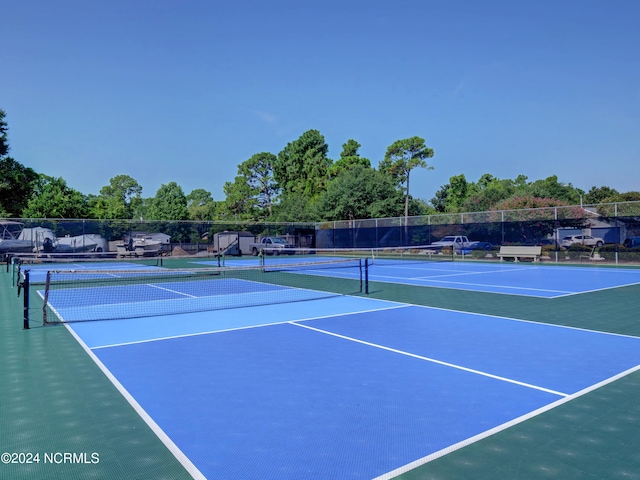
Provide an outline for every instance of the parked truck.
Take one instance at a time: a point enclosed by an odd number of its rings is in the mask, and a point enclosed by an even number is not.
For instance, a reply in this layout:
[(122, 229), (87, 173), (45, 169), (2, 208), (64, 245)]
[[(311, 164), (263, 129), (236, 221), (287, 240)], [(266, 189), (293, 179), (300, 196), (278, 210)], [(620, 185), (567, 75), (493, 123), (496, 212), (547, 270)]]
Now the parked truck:
[(267, 255), (294, 254), (295, 253), (294, 246), (290, 244), (284, 239), (276, 237), (264, 237), (257, 243), (251, 243), (250, 248), (252, 255), (256, 256), (260, 254)]

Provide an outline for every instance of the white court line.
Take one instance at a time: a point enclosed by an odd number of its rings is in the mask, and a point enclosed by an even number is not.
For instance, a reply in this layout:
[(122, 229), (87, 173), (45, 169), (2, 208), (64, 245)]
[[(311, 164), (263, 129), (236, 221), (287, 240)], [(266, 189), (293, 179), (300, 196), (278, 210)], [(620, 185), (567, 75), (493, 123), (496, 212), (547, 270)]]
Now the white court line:
[(632, 283), (613, 286), (590, 290), (577, 292), (572, 292), (564, 294), (553, 298), (562, 298), (570, 296), (578, 295), (603, 291), (614, 289), (631, 286), (636, 285), (640, 285), (640, 282), (636, 282)]
[(408, 277), (404, 276), (400, 277), (396, 275), (381, 275), (370, 271), (369, 274), (370, 279), (373, 278), (379, 278), (402, 279), (410, 278), (413, 279), (425, 279), (438, 278), (459, 276), (474, 275), (482, 275), (498, 273), (508, 273), (511, 271), (517, 271), (528, 270), (526, 269), (515, 269), (508, 271), (502, 270), (482, 272), (472, 271), (465, 271), (461, 272), (451, 273), (440, 275), (425, 275), (413, 277)]
[[(235, 327), (184, 334), (134, 341), (115, 344), (102, 345), (91, 347), (92, 350), (115, 347), (139, 344), (167, 340), (219, 333), (265, 327), (276, 325), (289, 324), (293, 320), (285, 320), (281, 321)], [(297, 322), (311, 321), (321, 319), (366, 313), (410, 307), (413, 305), (401, 304), (391, 306), (366, 310), (359, 310), (354, 312), (338, 313), (322, 316), (309, 317), (295, 320)], [(263, 306), (247, 307), (250, 308), (260, 308)]]
[[(521, 287), (505, 285), (491, 285), (474, 283), (466, 282), (457, 282), (441, 280), (435, 280), (427, 277), (424, 281), (431, 281), (441, 283), (456, 285), (463, 285), (483, 287), (490, 288), (502, 288), (506, 289), (519, 290), (540, 292), (544, 292), (564, 294), (570, 294), (574, 292), (572, 292), (561, 290), (554, 290), (538, 288)], [(499, 292), (494, 292), (490, 291), (487, 293), (501, 293)], [(422, 280), (421, 278), (416, 280)]]
[[(429, 283), (408, 283), (405, 278), (395, 277), (383, 277), (393, 279), (391, 280), (381, 280), (379, 275), (378, 278), (369, 276), (369, 282), (392, 283), (399, 285), (405, 285), (417, 287), (440, 288), (451, 290), (451, 289), (472, 292), (506, 295), (524, 296), (531, 298), (551, 299), (559, 297), (570, 292), (556, 291), (562, 294), (551, 297), (528, 294), (524, 291), (529, 290), (533, 292), (543, 292), (546, 290), (540, 289), (529, 288), (523, 287), (512, 287), (506, 286), (500, 288), (523, 290), (523, 293), (495, 291), (490, 288), (494, 287), (498, 287), (500, 286), (481, 284), (468, 284), (469, 286), (474, 285), (485, 288), (481, 290), (460, 288), (456, 288), (451, 286), (428, 284)], [(434, 280), (434, 282), (445, 283), (449, 283), (452, 285), (465, 285), (464, 283), (448, 282)], [(430, 280), (417, 278), (416, 281), (428, 282)], [(548, 290), (549, 293), (557, 292), (552, 290)]]
[[(386, 265), (382, 265), (374, 263), (369, 265), (373, 267), (388, 268), (395, 268), (401, 270), (419, 270), (425, 272), (432, 271), (447, 274), (452, 271), (451, 275), (477, 274), (498, 273), (529, 270), (533, 268), (538, 269), (539, 267), (535, 266), (519, 267), (497, 264), (491, 265), (473, 264), (475, 266), (477, 265), (486, 270), (479, 270), (475, 269), (463, 270), (462, 267), (458, 268), (434, 268), (427, 261), (424, 266), (418, 267), (411, 267), (407, 265), (394, 264)], [(460, 265), (460, 261), (456, 262), (445, 262), (446, 265)], [(472, 264), (462, 265), (465, 266), (471, 266)]]
[[(64, 320), (62, 316), (54, 306), (49, 303), (48, 302), (47, 307), (61, 320), (58, 322), (47, 322), (50, 323), (59, 323), (64, 322)], [(38, 290), (37, 292), (41, 299), (44, 301), (44, 296), (41, 290)]]
[(411, 304), (407, 304), (407, 306), (412, 306), (417, 308), (430, 309), (447, 312), (453, 312), (467, 315), (485, 317), (492, 319), (497, 319), (543, 326), (555, 328), (579, 331), (592, 333), (600, 335), (619, 337), (626, 338), (640, 339), (640, 337), (632, 335), (612, 332), (602, 331), (567, 325), (549, 323), (540, 321), (516, 318), (475, 312), (438, 307)]
[(393, 264), (383, 265), (375, 262), (369, 265), (370, 267), (379, 268), (395, 269), (404, 270), (418, 270), (423, 272), (427, 271), (440, 272), (452, 272), (475, 273), (475, 270), (468, 270), (468, 271), (456, 269), (434, 268), (430, 266), (426, 268), (424, 266), (420, 266), (412, 267), (407, 265)]
[[(410, 307), (458, 313), (466, 315), (477, 316), (531, 324), (536, 325), (541, 325), (555, 328), (566, 329), (627, 338), (639, 338), (637, 336), (595, 330), (578, 327), (524, 319), (446, 308), (413, 304), (387, 300), (382, 300), (370, 297), (356, 297), (362, 300), (387, 303), (392, 306), (387, 307), (375, 308), (351, 312), (339, 313), (322, 316), (307, 317), (302, 319), (290, 320), (222, 329), (213, 330), (163, 337), (159, 337), (136, 341), (94, 346), (93, 349), (107, 348), (180, 338), (193, 336), (213, 334), (217, 333), (278, 325), (294, 322), (304, 322), (313, 320), (381, 311)], [(63, 323), (69, 324), (54, 308), (50, 306)], [(247, 306), (246, 308), (261, 308), (264, 306)], [(246, 280), (241, 280), (244, 282), (250, 282)]]
[(477, 271), (461, 272), (442, 275), (428, 276), (414, 277), (417, 278), (438, 278), (455, 276), (468, 275), (480, 275), (493, 274), (497, 273), (499, 274), (515, 272), (520, 271), (530, 270), (530, 268), (521, 268), (515, 269), (504, 270), (506, 269), (499, 270), (483, 271)]
[(145, 284), (148, 286), (172, 293), (183, 295), (190, 298), (202, 298), (200, 297), (175, 290), (159, 286), (160, 285), (150, 284)]
[[(439, 280), (440, 278), (460, 276), (473, 275), (499, 274), (531, 270), (527, 267), (525, 268), (513, 268), (508, 270), (474, 271), (466, 271), (454, 273), (449, 273), (441, 275), (428, 275), (413, 277), (409, 277), (414, 280), (421, 280), (455, 284), (458, 285), (466, 285), (490, 287), (508, 288), (521, 290), (542, 291), (556, 293), (572, 293), (564, 290), (549, 290), (532, 288), (497, 285), (492, 285), (478, 284), (466, 282), (448, 282), (444, 280)], [(376, 277), (395, 279), (401, 279), (406, 280), (406, 277), (376, 275), (375, 273), (370, 273), (370, 281), (373, 277), (374, 282)]]
[(313, 275), (325, 277), (332, 277), (339, 278), (352, 279), (357, 280), (360, 274), (355, 272), (352, 270), (347, 270), (339, 272), (335, 269), (334, 270), (328, 269), (318, 269), (314, 270), (294, 270), (286, 271), (286, 273), (290, 273), (302, 275)]
[[(484, 317), (492, 319), (496, 319), (542, 326), (590, 333), (607, 336), (627, 338), (640, 339), (640, 336), (590, 329), (582, 327), (578, 327), (569, 325), (557, 324), (541, 321), (518, 318), (504, 316), (463, 310), (415, 304), (405, 303), (388, 300), (383, 300), (388, 303), (395, 303), (399, 306), (412, 307), (423, 309), (457, 313), (465, 315)], [(392, 309), (393, 307), (380, 309), (383, 310)], [(294, 321), (306, 321), (304, 320), (291, 320)]]
[(297, 323), (299, 321), (290, 321), (291, 324), (321, 333), (350, 341), (399, 354), (449, 367), (501, 381), (518, 385), (564, 397), (570, 396), (569, 394), (522, 382), (473, 369), (423, 356), (400, 350), (369, 342), (346, 336), (325, 330)]
[(638, 365), (585, 389), (563, 398), (538, 409), (481, 433), (419, 459), (373, 479), (374, 480), (389, 480), (425, 464), (498, 433), (518, 424), (535, 417), (597, 389), (640, 370), (640, 365)]
[(68, 324), (64, 325), (71, 334), (95, 363), (132, 407), (166, 447), (182, 465), (189, 474), (196, 480), (206, 480), (206, 478), (191, 461), (144, 409), (101, 361), (93, 351), (89, 348), (75, 331), (68, 325)]
[(613, 274), (629, 274), (636, 275), (640, 274), (640, 267), (632, 266), (609, 264), (601, 265), (585, 265), (581, 267), (551, 264), (536, 265), (535, 269), (551, 269), (568, 272), (583, 272), (587, 271), (592, 272), (596, 272), (606, 274), (610, 273)]

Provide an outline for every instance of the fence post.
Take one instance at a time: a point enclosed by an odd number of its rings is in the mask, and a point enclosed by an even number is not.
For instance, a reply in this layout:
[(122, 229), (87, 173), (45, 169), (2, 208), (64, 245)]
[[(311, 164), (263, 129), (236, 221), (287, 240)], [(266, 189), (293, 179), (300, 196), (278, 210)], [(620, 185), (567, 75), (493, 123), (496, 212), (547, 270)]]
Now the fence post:
[[(615, 264), (617, 265), (619, 261), (619, 255), (618, 257), (619, 252), (619, 248), (617, 243), (616, 245), (615, 250)], [(617, 203), (614, 203), (614, 217), (616, 220), (616, 227), (618, 224), (618, 220)]]

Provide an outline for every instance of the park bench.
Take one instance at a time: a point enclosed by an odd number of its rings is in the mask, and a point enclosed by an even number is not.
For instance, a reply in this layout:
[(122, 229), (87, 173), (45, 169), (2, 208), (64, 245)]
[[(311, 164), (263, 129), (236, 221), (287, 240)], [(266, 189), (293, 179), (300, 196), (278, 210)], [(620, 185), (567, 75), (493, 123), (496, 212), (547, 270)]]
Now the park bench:
[(541, 246), (501, 246), (498, 254), (497, 254), (501, 261), (505, 258), (513, 258), (517, 262), (524, 258), (531, 258), (534, 262), (538, 261), (541, 255)]

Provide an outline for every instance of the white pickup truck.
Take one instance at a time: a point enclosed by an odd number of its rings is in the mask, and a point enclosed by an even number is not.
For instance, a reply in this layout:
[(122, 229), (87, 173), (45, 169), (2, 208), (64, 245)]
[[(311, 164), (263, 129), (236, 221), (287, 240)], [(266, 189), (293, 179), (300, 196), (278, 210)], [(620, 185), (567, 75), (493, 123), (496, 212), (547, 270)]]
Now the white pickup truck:
[(482, 249), (490, 250), (492, 245), (486, 242), (471, 241), (465, 236), (445, 236), (439, 241), (431, 243), (428, 247), (433, 247), (434, 250), (441, 250), (445, 248), (452, 248), (455, 253), (468, 252), (466, 251)]
[(253, 256), (256, 256), (260, 254), (267, 255), (294, 254), (295, 253), (294, 246), (286, 242), (284, 239), (276, 237), (263, 237), (259, 243), (250, 243), (250, 249)]

